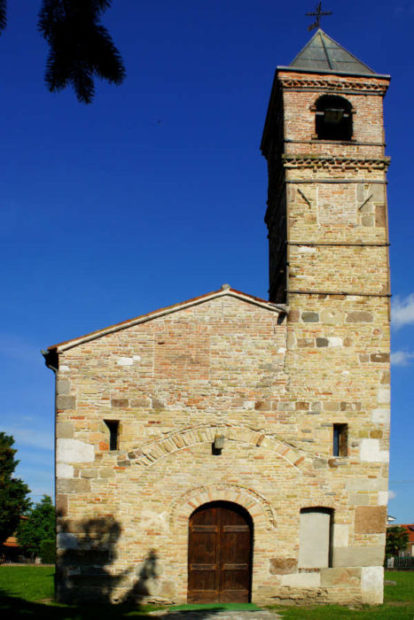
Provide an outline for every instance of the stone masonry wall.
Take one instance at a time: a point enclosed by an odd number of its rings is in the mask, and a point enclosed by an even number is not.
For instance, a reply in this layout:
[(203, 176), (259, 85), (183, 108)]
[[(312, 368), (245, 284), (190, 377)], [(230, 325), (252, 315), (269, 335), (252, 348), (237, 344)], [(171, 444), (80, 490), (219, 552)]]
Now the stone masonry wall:
[[(336, 531), (341, 532), (334, 544), (332, 572), (339, 567), (371, 566), (360, 577), (362, 601), (382, 602), (382, 577), (388, 480), (390, 385), (389, 278), (386, 172), (388, 161), (384, 154), (382, 100), (388, 80), (286, 72), (278, 73), (277, 87), (282, 91), (284, 128), (282, 149), (271, 146), (271, 136), (267, 138), (267, 157), (280, 153), (269, 167), (282, 175), (281, 194), (269, 194), (268, 223), (280, 209), (280, 204), (286, 202), (287, 226), (287, 268), (284, 274), (286, 300), (289, 306), (286, 369), (289, 379), (287, 388), (292, 400), (291, 407), (304, 412), (298, 435), (292, 442), (300, 450), (304, 444), (314, 446), (315, 453), (328, 459), (331, 470), (327, 476), (340, 494), (340, 487), (347, 494), (345, 504), (339, 508), (337, 494), (334, 501)], [(345, 97), (353, 106), (353, 140), (348, 142), (315, 139), (315, 103), (320, 96), (328, 93)], [(333, 424), (348, 424), (348, 456), (333, 458)], [(346, 584), (348, 578), (344, 574), (334, 582)], [(270, 275), (281, 287), (279, 273)], [(274, 244), (272, 226), (269, 226), (270, 244)]]
[[(59, 513), (58, 558), (58, 590), (61, 600), (103, 596), (118, 602), (128, 595), (145, 600), (185, 602), (187, 589), (188, 518), (195, 508), (211, 500), (233, 501), (247, 508), (254, 522), (253, 601), (264, 603), (282, 600), (361, 601), (360, 579), (367, 561), (343, 559), (349, 545), (370, 543), (369, 553), (381, 554), (384, 533), (377, 523), (368, 535), (363, 522), (365, 505), (378, 506), (378, 492), (374, 484), (366, 485), (362, 495), (351, 466), (333, 467), (329, 455), (330, 431), (318, 422), (327, 419), (322, 412), (312, 412), (316, 402), (300, 402), (289, 395), (285, 369), (286, 323), (272, 307), (263, 308), (223, 293), (220, 297), (81, 344), (61, 353), (57, 382), (57, 503)], [(299, 519), (301, 507), (322, 506), (335, 509), (334, 535), (338, 568), (307, 571), (297, 567), (299, 544)], [(108, 435), (104, 420), (120, 420), (119, 451), (108, 451)], [(221, 456), (211, 453), (215, 434), (225, 434), (225, 445)], [(358, 534), (352, 530), (355, 518), (363, 521)], [(311, 430), (317, 418), (318, 427)]]

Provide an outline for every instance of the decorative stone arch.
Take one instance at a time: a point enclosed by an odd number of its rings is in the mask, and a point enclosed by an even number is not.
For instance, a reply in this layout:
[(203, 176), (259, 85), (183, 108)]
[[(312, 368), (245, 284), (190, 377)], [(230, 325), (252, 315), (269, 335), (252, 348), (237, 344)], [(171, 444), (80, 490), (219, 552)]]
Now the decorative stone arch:
[(234, 503), (240, 505), (248, 512), (252, 519), (254, 524), (255, 530), (268, 530), (276, 527), (276, 522), (272, 507), (269, 502), (255, 491), (240, 485), (222, 483), (218, 484), (206, 485), (191, 489), (175, 500), (171, 506), (169, 520), (171, 530), (185, 526), (188, 522), (190, 515), (199, 507), (213, 501), (224, 501)]
[(237, 426), (229, 424), (213, 424), (196, 426), (172, 432), (168, 436), (146, 444), (128, 452), (127, 458), (143, 471), (161, 459), (183, 449), (202, 443), (213, 443), (216, 434), (223, 435), (227, 441), (235, 441), (252, 445), (258, 448), (269, 448), (290, 466), (296, 469), (298, 473), (304, 473), (308, 467), (310, 460), (304, 453), (275, 437), (268, 435), (262, 430), (254, 430), (246, 426)]

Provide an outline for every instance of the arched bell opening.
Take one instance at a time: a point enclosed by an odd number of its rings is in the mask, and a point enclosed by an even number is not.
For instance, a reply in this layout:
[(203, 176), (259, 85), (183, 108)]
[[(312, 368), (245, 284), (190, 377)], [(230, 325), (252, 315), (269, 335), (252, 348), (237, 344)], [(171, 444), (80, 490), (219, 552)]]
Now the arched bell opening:
[(352, 139), (353, 135), (353, 123), (352, 119), (353, 109), (351, 103), (343, 97), (334, 95), (324, 95), (319, 97), (313, 109), (315, 112), (315, 126), (316, 136), (318, 139), (348, 141)]

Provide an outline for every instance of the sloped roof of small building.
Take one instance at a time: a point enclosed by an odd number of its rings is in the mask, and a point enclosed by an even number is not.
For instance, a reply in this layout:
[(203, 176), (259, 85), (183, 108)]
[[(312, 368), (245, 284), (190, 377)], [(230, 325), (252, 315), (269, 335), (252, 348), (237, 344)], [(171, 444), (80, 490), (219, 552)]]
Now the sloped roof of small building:
[(288, 67), (278, 67), (278, 69), (283, 69), (321, 73), (331, 73), (361, 76), (380, 77), (386, 77), (378, 74), (326, 34), (322, 29), (318, 29), (311, 39), (290, 64)]
[(398, 527), (400, 527), (404, 528), (407, 532), (408, 534), (408, 538), (409, 542), (413, 542), (414, 544), (414, 524), (402, 524)]
[(132, 326), (141, 323), (196, 305), (207, 302), (213, 299), (224, 296), (229, 296), (240, 299), (245, 302), (254, 304), (263, 308), (280, 314), (287, 312), (287, 307), (283, 304), (276, 304), (248, 294), (233, 289), (228, 285), (223, 285), (221, 289), (166, 307), (151, 312), (110, 326), (90, 333), (70, 340), (64, 341), (48, 347), (47, 351), (42, 352), (46, 359), (52, 353), (58, 354), (63, 351), (100, 337)]

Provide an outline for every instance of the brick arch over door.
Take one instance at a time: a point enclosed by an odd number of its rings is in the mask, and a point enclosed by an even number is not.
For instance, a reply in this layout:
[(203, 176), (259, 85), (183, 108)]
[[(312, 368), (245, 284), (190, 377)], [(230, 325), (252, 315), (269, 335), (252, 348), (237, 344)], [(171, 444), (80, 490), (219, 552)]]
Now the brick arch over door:
[(221, 501), (234, 503), (243, 507), (250, 515), (254, 522), (255, 530), (268, 530), (276, 527), (276, 522), (273, 510), (269, 502), (255, 491), (239, 485), (222, 483), (199, 487), (191, 489), (177, 499), (170, 508), (170, 529), (182, 528), (187, 522), (192, 512), (200, 506), (208, 503), (212, 501)]
[(235, 441), (253, 445), (259, 448), (267, 448), (271, 450), (299, 472), (305, 472), (308, 468), (312, 459), (290, 445), (274, 437), (267, 435), (262, 431), (253, 430), (246, 426), (236, 426), (224, 424), (218, 425), (202, 425), (184, 429), (171, 433), (167, 436), (134, 449), (128, 452), (128, 459), (143, 471), (160, 460), (175, 452), (200, 443), (213, 443), (216, 434), (224, 435), (226, 441)]

